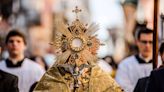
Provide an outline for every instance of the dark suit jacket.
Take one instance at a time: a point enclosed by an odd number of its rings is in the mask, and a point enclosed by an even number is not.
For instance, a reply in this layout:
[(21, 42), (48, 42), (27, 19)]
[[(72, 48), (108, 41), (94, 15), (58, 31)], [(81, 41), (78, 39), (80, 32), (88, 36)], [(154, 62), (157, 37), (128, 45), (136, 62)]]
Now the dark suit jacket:
[(19, 92), (18, 87), (18, 77), (15, 76), (11, 74), (5, 72), (1, 70), (0, 71), (0, 92)]
[(148, 87), (147, 92), (164, 92), (164, 68), (160, 68), (160, 69), (155, 70), (151, 72), (149, 83)]
[(147, 89), (149, 81), (149, 77), (144, 77), (140, 79), (139, 79), (136, 86), (135, 87), (134, 91), (132, 92), (147, 92)]

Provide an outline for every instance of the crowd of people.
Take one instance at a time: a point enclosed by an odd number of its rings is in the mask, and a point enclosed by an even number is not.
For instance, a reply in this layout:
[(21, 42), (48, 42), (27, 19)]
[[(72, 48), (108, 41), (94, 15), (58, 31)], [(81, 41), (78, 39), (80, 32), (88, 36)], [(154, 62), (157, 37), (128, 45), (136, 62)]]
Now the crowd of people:
[[(164, 44), (163, 42), (161, 43), (159, 51), (163, 62), (159, 69), (157, 69), (153, 71), (152, 64), (152, 57), (153, 53), (152, 49), (153, 43), (153, 31), (145, 27), (141, 27), (136, 30), (135, 38), (137, 46), (139, 50), (139, 52), (138, 53), (133, 55), (126, 58), (118, 65), (118, 69), (117, 69), (117, 65), (114, 63), (113, 58), (108, 56), (108, 57), (103, 58), (106, 63), (103, 64), (109, 64), (113, 70), (117, 70), (115, 72), (116, 72), (115, 76), (113, 76), (118, 84), (123, 88), (125, 92), (155, 92), (158, 88), (159, 92), (163, 92), (163, 88), (162, 85), (163, 81), (162, 77), (163, 75), (164, 49)], [(12, 91), (13, 92), (18, 92), (18, 90), (21, 92), (29, 92), (29, 91), (34, 89), (35, 86), (40, 79), (43, 75), (46, 69), (42, 67), (42, 66), (35, 62), (25, 57), (24, 52), (26, 50), (26, 46), (27, 44), (25, 36), (20, 31), (16, 29), (11, 29), (13, 30), (10, 30), (6, 37), (5, 42), (5, 46), (7, 50), (9, 53), (9, 57), (6, 59), (1, 61), (0, 64), (0, 69), (1, 73), (0, 77), (3, 82), (1, 82), (0, 87), (2, 91), (5, 90), (5, 92), (10, 92), (11, 89)], [(103, 66), (99, 66), (103, 68), (105, 67)]]

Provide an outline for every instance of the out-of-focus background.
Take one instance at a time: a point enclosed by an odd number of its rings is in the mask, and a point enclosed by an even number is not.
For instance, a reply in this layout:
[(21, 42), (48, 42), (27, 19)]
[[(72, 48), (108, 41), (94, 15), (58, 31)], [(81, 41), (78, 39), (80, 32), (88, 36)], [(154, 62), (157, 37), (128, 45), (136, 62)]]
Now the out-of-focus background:
[[(90, 24), (94, 22), (100, 25), (100, 29), (97, 33), (100, 40), (106, 46), (101, 46), (98, 52), (98, 57), (101, 59), (107, 60), (107, 63), (109, 63), (115, 67), (118, 65), (121, 60), (130, 55), (137, 52), (137, 49), (134, 43), (134, 37), (133, 35), (137, 26), (145, 25), (152, 30), (153, 24), (154, 0), (0, 0), (0, 44), (2, 47), (2, 53), (0, 57), (2, 59), (8, 58), (8, 53), (5, 49), (4, 39), (9, 30), (13, 28), (18, 28), (24, 33), (25, 33), (28, 40), (28, 47), (25, 53), (27, 57), (38, 56), (43, 57), (49, 68), (55, 60), (55, 55), (58, 53), (52, 47), (49, 43), (54, 40), (55, 26), (55, 21), (58, 19), (62, 19), (66, 24), (70, 24), (75, 19), (75, 15), (72, 11), (76, 5), (83, 11), (79, 15), (79, 19), (85, 24)], [(162, 39), (161, 35), (162, 31), (162, 19), (160, 16), (164, 10), (164, 0), (160, 0), (159, 7), (159, 24), (159, 30), (158, 28), (159, 34), (160, 41)]]

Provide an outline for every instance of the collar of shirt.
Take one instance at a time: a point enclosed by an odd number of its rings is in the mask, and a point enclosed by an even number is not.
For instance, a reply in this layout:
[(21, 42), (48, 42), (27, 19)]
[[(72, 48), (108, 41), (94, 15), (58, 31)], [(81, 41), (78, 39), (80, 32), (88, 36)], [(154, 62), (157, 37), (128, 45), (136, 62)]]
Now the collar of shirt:
[(8, 59), (5, 60), (6, 62), (7, 67), (12, 68), (21, 67), (22, 63), (23, 63), (24, 59), (21, 60), (16, 63), (13, 63), (12, 60)]
[(140, 54), (135, 55), (136, 58), (140, 64), (151, 63), (152, 63), (153, 60), (152, 59), (147, 62), (145, 61), (147, 60), (145, 60), (138, 55)]

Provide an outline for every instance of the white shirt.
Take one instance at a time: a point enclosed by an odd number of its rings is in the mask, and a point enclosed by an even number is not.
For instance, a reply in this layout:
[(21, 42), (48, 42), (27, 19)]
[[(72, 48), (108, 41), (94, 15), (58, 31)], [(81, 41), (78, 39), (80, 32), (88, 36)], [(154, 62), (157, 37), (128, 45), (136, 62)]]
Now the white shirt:
[(36, 82), (37, 80), (38, 82), (44, 73), (45, 72), (40, 65), (26, 58), (25, 58), (21, 66), (22, 67), (17, 67), (11, 68), (7, 67), (5, 60), (1, 61), (0, 64), (0, 69), (15, 75), (18, 76), (18, 82), (19, 92), (29, 92), (29, 90), (32, 84)]
[(135, 56), (133, 56), (135, 55), (131, 56), (123, 60), (119, 65), (116, 75), (116, 82), (123, 88), (125, 92), (133, 92), (134, 89), (138, 81), (138, 79), (142, 78), (143, 77), (149, 76), (151, 71), (152, 71), (153, 67), (152, 68), (152, 63), (139, 63)]

